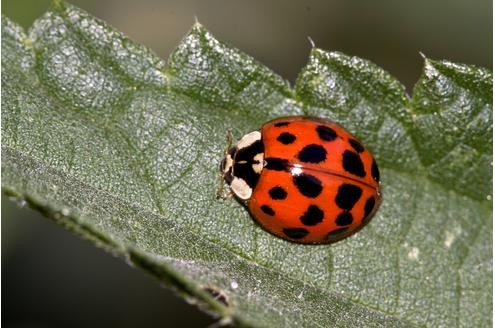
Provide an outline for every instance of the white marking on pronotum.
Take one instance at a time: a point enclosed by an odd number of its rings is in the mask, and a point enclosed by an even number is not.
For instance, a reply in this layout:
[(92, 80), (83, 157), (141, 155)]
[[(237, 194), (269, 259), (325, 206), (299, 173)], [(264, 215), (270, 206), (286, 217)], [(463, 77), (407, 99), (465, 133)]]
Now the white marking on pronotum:
[(252, 163), (252, 167), (255, 173), (260, 174), (262, 170), (263, 167), (264, 155), (263, 153), (260, 153), (253, 157), (254, 163), (253, 165)]
[(252, 194), (252, 188), (250, 188), (248, 184), (244, 180), (237, 177), (234, 177), (230, 185), (230, 187), (235, 194), (241, 199), (246, 200), (250, 198)]
[(238, 149), (241, 149), (247, 147), (251, 145), (255, 142), (259, 140), (261, 140), (261, 135), (260, 131), (254, 131), (245, 135), (240, 139), (236, 145)]

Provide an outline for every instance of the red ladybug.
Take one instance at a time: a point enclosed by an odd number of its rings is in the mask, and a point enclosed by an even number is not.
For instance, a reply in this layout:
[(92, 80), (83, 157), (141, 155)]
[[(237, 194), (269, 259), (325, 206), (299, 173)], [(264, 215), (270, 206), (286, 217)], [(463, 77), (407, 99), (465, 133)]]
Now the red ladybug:
[(251, 132), (243, 136), (234, 147), (227, 150), (221, 165), (221, 175), (235, 196), (246, 205), (254, 219), (264, 228), (277, 236), (294, 242), (315, 244), (335, 242), (352, 234), (369, 222), (380, 204), (380, 188), (378, 167), (371, 153), (351, 134), (334, 122), (316, 117), (296, 116), (276, 119), (263, 124), (261, 130)]

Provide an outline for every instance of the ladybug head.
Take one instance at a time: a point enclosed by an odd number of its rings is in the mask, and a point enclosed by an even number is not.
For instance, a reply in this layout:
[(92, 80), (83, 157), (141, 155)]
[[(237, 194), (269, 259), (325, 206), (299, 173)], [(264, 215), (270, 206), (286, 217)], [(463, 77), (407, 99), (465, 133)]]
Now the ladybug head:
[(235, 196), (244, 201), (250, 198), (253, 190), (257, 183), (263, 166), (263, 145), (261, 139), (261, 133), (258, 131), (254, 131), (243, 136), (234, 147), (232, 147), (226, 152), (225, 156), (220, 165), (220, 170), (224, 180), (233, 192)]

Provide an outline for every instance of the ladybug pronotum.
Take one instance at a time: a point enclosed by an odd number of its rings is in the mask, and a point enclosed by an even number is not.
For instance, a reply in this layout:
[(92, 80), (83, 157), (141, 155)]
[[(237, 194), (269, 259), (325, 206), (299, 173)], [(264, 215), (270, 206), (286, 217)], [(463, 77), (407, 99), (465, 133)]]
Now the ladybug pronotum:
[(378, 167), (371, 153), (351, 134), (334, 122), (314, 117), (294, 116), (276, 119), (265, 123), (260, 130), (251, 132), (243, 136), (234, 146), (227, 150), (220, 169), (223, 178), (232, 192), (248, 209), (253, 218), (264, 228), (275, 235), (294, 242), (312, 244), (331, 243), (342, 239), (357, 231), (369, 222), (380, 204), (380, 188)]

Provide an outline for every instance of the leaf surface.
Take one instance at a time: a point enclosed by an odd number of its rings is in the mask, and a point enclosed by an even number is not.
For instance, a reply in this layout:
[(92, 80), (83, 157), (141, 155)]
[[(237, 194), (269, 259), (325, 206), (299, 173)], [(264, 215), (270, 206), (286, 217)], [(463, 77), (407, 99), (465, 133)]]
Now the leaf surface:
[[(491, 234), (492, 73), (478, 67), (425, 59), (425, 68), (410, 100), (400, 83), (370, 61), (313, 48), (307, 65), (302, 71), (294, 88), (273, 72), (242, 52), (219, 41), (196, 23), (166, 62), (96, 18), (71, 5), (55, 2), (52, 9), (36, 22), (28, 34), (7, 18), (2, 18), (2, 188), (8, 195), (28, 201), (30, 205), (69, 229), (152, 274), (220, 316), (241, 325), (274, 327), (291, 326), (399, 327), (482, 326), (491, 325)], [(263, 122), (281, 115), (312, 114), (336, 120), (356, 135), (373, 151), (382, 173), (383, 203), (377, 215), (365, 229), (341, 242), (324, 246), (297, 245), (276, 238), (259, 228), (241, 205), (234, 201), (217, 201), (215, 196), (226, 131), (231, 127), (235, 137), (259, 128)], [(226, 297), (227, 306), (210, 295), (212, 289)]]

